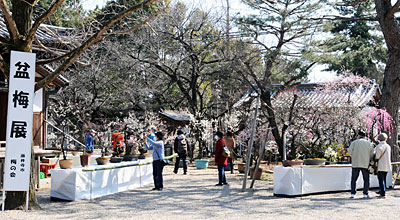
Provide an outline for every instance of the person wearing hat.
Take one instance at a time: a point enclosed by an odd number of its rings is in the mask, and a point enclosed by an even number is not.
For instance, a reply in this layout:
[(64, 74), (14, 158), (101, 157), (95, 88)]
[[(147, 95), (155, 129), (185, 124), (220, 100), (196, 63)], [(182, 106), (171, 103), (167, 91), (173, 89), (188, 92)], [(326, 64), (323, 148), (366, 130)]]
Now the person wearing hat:
[(388, 138), (387, 134), (383, 133), (382, 133), (378, 135), (377, 139), (379, 142), (378, 146), (376, 148), (375, 159), (378, 161), (377, 174), (379, 186), (379, 191), (376, 193), (378, 193), (380, 198), (385, 198), (386, 188), (386, 177), (388, 172), (392, 170), (391, 163), (391, 147), (386, 142), (387, 138)]
[(221, 131), (217, 131), (215, 136), (216, 142), (215, 158), (215, 162), (218, 168), (218, 176), (219, 182), (215, 185), (218, 186), (226, 185), (228, 184), (226, 178), (225, 171), (225, 167), (227, 164), (227, 162), (228, 158), (223, 156), (222, 154), (223, 148), (225, 145), (225, 143), (223, 139), (223, 134)]
[(89, 153), (93, 153), (94, 149), (94, 140), (93, 140), (95, 132), (93, 129), (90, 129), (87, 134), (85, 140), (85, 149), (86, 153), (91, 154)]
[(359, 131), (357, 137), (358, 139), (352, 142), (348, 150), (351, 157), (352, 163), (351, 189), (351, 198), (355, 198), (356, 190), (356, 182), (359, 176), (360, 170), (363, 177), (364, 184), (363, 191), (364, 196), (362, 197), (367, 199), (371, 197), (368, 194), (369, 186), (370, 184), (368, 168), (370, 160), (374, 154), (374, 149), (372, 143), (366, 139), (366, 135), (363, 131)]
[(164, 163), (163, 164), (164, 156), (164, 145), (163, 140), (164, 134), (161, 132), (156, 132), (155, 135), (155, 140), (153, 140), (145, 136), (143, 142), (144, 140), (145, 147), (149, 150), (153, 150), (153, 163), (152, 161), (153, 169), (153, 177), (154, 185), (155, 187), (151, 190), (159, 190), (159, 191), (163, 190), (163, 177), (162, 175)]

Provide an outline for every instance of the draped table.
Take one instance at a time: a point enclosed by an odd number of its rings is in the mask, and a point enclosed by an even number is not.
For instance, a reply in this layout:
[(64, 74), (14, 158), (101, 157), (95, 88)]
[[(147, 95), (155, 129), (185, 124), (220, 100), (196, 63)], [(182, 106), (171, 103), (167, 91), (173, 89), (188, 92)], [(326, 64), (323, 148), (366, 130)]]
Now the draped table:
[[(274, 168), (274, 195), (279, 196), (299, 196), (311, 194), (327, 192), (350, 191), (351, 175), (352, 169), (350, 164), (345, 164), (341, 165), (311, 166), (290, 167), (276, 166)], [(374, 175), (370, 175), (370, 188), (379, 187), (377, 176)], [(363, 188), (363, 181), (361, 171), (355, 188), (359, 189)], [(387, 173), (387, 187), (392, 187), (392, 172)]]
[(91, 165), (88, 167), (74, 167), (71, 169), (63, 169), (57, 168), (51, 170), (51, 188), (50, 197), (59, 199), (72, 201), (84, 199), (92, 199), (107, 195), (108, 195), (149, 185), (153, 183), (152, 168), (152, 158), (147, 158), (142, 160), (127, 162), (115, 163), (111, 163), (107, 165)]

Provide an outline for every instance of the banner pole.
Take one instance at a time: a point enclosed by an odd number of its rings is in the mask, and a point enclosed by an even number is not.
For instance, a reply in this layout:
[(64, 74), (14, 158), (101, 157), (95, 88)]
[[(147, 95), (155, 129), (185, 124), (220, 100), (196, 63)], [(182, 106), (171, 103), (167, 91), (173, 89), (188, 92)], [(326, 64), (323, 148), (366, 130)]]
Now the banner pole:
[(5, 192), (4, 188), (3, 186), (2, 197), (2, 210), (4, 213), (5, 205), (5, 194), (6, 190)]
[(26, 192), (26, 212), (28, 212), (28, 208), (29, 198), (29, 192), (30, 192), (28, 187), (28, 190)]

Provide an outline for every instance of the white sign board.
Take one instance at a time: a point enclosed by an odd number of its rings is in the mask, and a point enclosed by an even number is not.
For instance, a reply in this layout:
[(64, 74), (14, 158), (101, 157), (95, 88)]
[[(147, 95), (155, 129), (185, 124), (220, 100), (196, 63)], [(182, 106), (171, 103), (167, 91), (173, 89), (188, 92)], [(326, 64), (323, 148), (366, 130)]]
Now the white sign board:
[(6, 152), (4, 174), (4, 191), (29, 191), (30, 168), (32, 137), (32, 128), (34, 96), (35, 67), (36, 59), (36, 54), (23, 52), (11, 51), (10, 66), (10, 74), (8, 98), (7, 128), (6, 139)]

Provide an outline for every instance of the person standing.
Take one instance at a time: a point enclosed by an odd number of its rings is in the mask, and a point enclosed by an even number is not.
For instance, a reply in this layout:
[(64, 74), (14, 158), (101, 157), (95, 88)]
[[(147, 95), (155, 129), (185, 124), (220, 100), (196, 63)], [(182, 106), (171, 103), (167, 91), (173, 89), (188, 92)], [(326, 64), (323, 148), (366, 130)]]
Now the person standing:
[(379, 184), (379, 188), (380, 190), (376, 193), (378, 193), (380, 198), (385, 198), (386, 186), (386, 177), (388, 172), (391, 171), (391, 149), (390, 145), (387, 144), (386, 141), (388, 137), (385, 133), (380, 133), (377, 138), (379, 142), (378, 146), (376, 148), (376, 154), (375, 159), (378, 161), (377, 174)]
[(234, 172), (234, 154), (235, 144), (235, 140), (231, 131), (228, 131), (226, 134), (226, 138), (225, 136), (224, 140), (226, 144), (226, 145), (230, 151), (230, 154), (228, 158), (228, 162), (230, 165), (231, 174), (235, 173)]
[(216, 143), (215, 158), (215, 162), (218, 168), (218, 176), (219, 182), (215, 185), (218, 186), (226, 185), (228, 184), (226, 178), (225, 171), (225, 167), (227, 164), (227, 157), (225, 157), (222, 155), (223, 149), (224, 151), (223, 147), (225, 146), (225, 142), (223, 139), (223, 134), (221, 131), (217, 131), (215, 137), (217, 141)]
[(182, 160), (183, 165), (184, 175), (188, 174), (187, 173), (187, 166), (186, 162), (187, 152), (187, 144), (186, 139), (184, 135), (182, 130), (178, 130), (177, 132), (177, 136), (174, 141), (174, 152), (178, 154), (178, 156), (176, 159), (174, 170), (173, 172), (176, 174), (177, 174), (179, 167), (180, 160)]
[(95, 131), (92, 129), (91, 128), (86, 136), (85, 141), (85, 149), (86, 153), (90, 154), (93, 153), (94, 149), (94, 139)]
[(368, 167), (370, 159), (372, 158), (374, 153), (373, 144), (365, 138), (366, 134), (360, 130), (357, 137), (358, 139), (352, 142), (350, 146), (348, 151), (351, 157), (352, 163), (351, 189), (351, 198), (355, 198), (356, 190), (356, 182), (359, 176), (360, 171), (361, 171), (363, 178), (364, 183), (363, 192), (364, 195), (363, 198), (370, 198), (368, 194), (369, 186), (370, 185)]
[(163, 170), (164, 163), (163, 165), (164, 155), (164, 147), (163, 138), (164, 134), (161, 132), (156, 132), (155, 135), (155, 140), (145, 137), (144, 140), (145, 147), (149, 150), (153, 150), (153, 163), (152, 161), (153, 169), (153, 177), (154, 185), (155, 187), (151, 190), (159, 190), (159, 191), (163, 190), (163, 178), (162, 174)]

